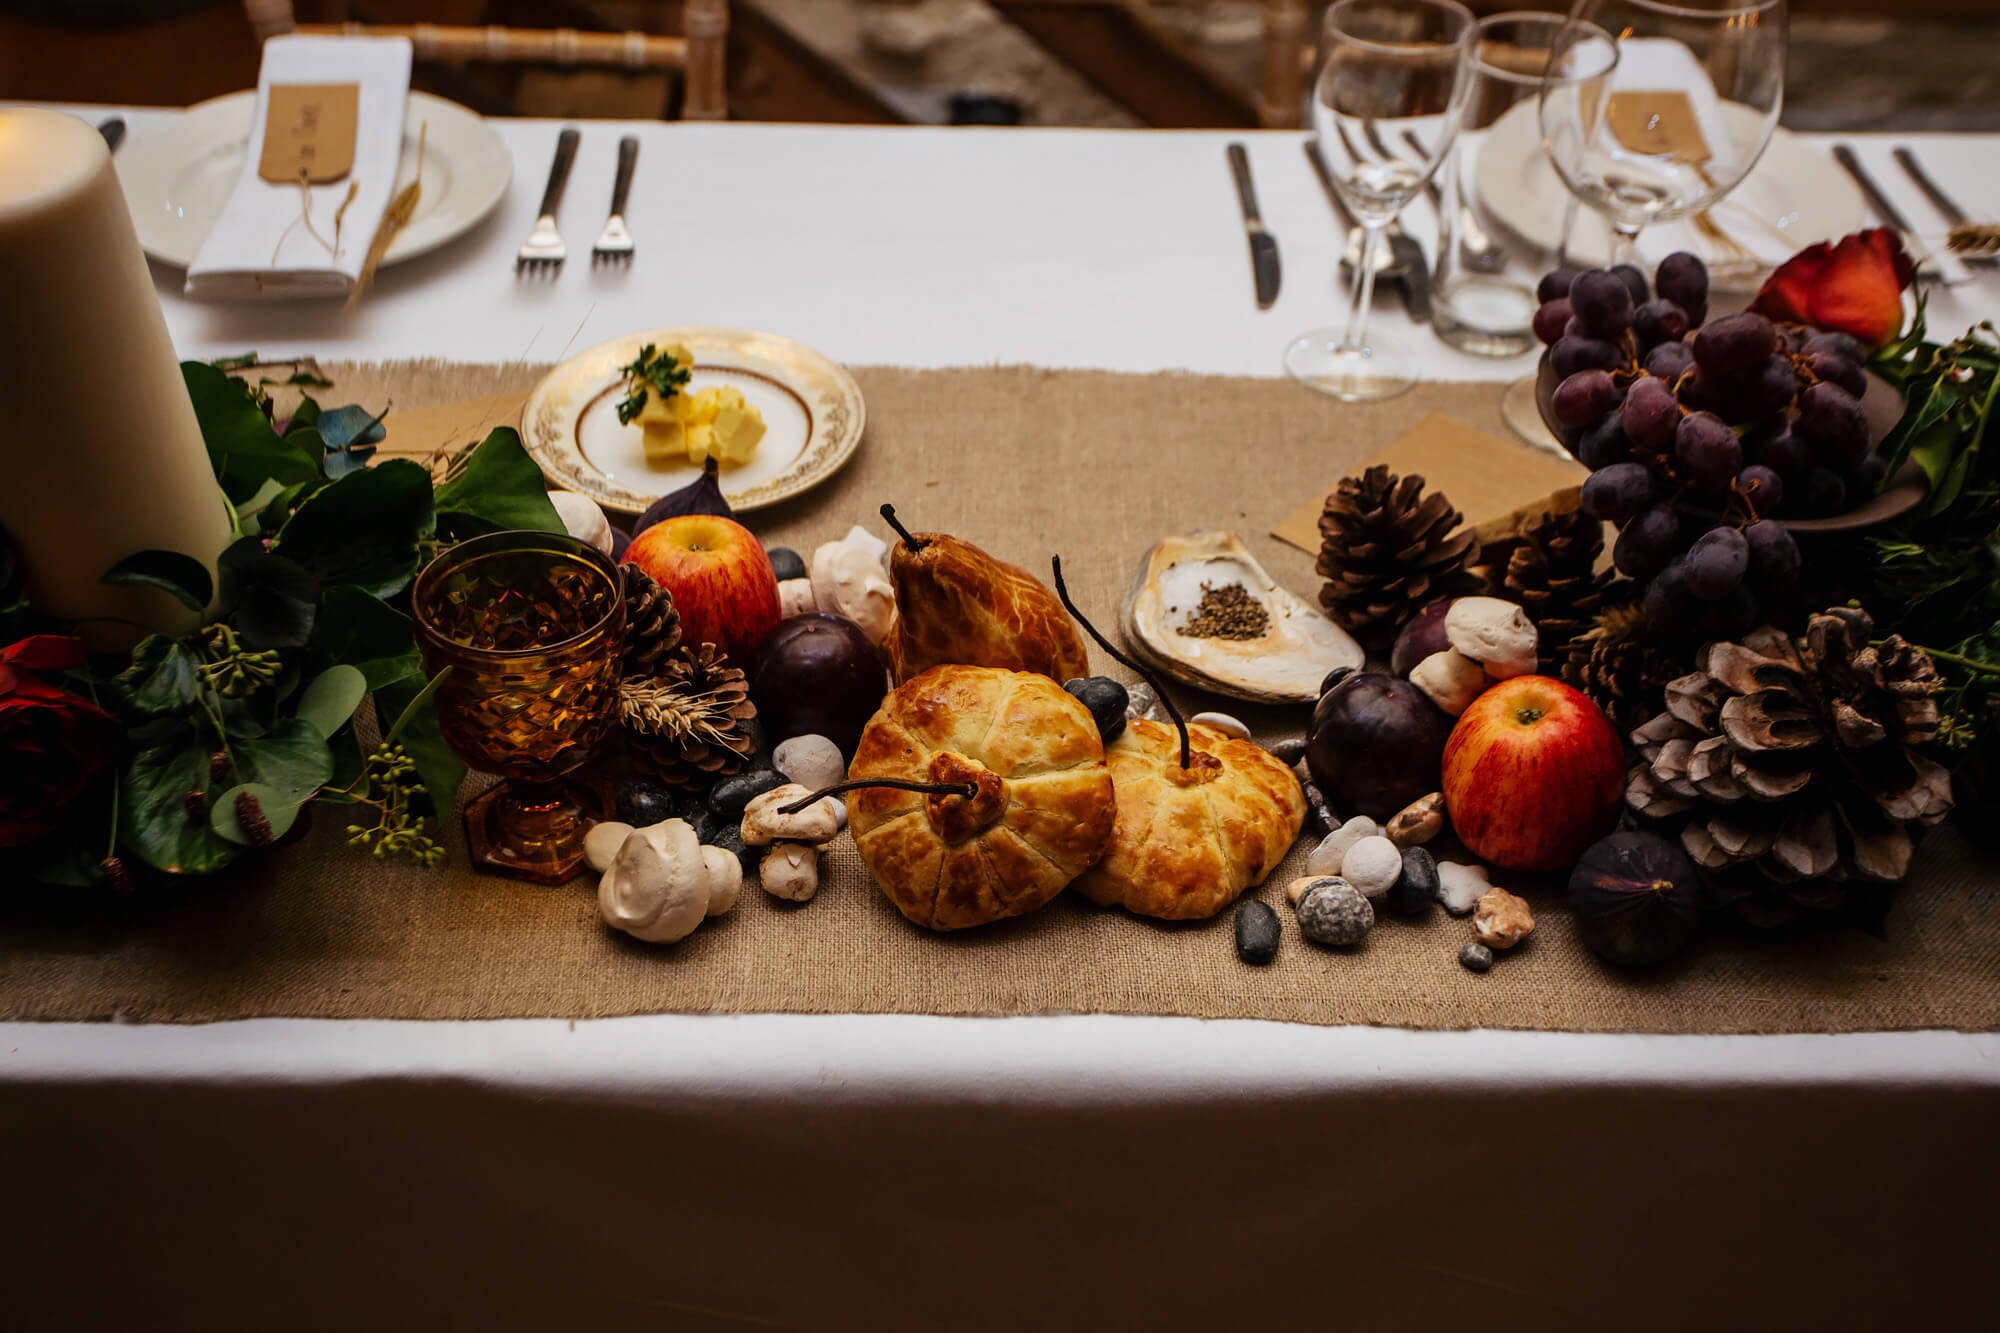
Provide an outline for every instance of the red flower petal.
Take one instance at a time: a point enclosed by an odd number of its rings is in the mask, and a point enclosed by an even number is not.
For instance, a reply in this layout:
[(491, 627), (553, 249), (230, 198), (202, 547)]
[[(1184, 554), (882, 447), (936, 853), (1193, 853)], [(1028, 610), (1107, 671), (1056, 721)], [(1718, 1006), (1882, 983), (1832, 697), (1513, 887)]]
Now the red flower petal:
[(1880, 228), (1847, 236), (1835, 247), (1832, 260), (1813, 289), (1810, 322), (1824, 328), (1844, 331), (1873, 344), (1887, 343), (1901, 331), (1904, 317), (1902, 291), (1911, 279), (1912, 267), (1899, 238), (1889, 230)]
[(1834, 247), (1822, 241), (1803, 250), (1784, 263), (1765, 281), (1749, 309), (1775, 321), (1801, 323), (1810, 322), (1812, 289), (1832, 259)]
[(71, 636), (44, 634), (27, 637), (0, 649), (0, 662), (27, 670), (56, 672), (74, 669), (83, 665), (86, 656), (81, 639)]

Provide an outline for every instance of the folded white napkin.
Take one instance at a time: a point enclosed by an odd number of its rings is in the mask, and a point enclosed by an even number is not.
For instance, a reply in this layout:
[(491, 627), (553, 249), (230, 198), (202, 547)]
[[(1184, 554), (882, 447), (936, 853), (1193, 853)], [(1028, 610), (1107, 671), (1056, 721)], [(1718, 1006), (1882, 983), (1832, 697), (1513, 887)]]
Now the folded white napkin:
[[(243, 170), (223, 210), (186, 274), (185, 292), (191, 297), (217, 299), (277, 299), (344, 296), (353, 284), (393, 194), (401, 156), (412, 47), (406, 39), (289, 36), (270, 39), (264, 46), (257, 98)], [(354, 167), (345, 178), (309, 187), (312, 227), (329, 242), (334, 240), (336, 214), (353, 185), (355, 194), (342, 216), (337, 251), (331, 254), (300, 220), (304, 206), (299, 185), (268, 182), (257, 174), (273, 84), (334, 84), (355, 83), (359, 88)]]

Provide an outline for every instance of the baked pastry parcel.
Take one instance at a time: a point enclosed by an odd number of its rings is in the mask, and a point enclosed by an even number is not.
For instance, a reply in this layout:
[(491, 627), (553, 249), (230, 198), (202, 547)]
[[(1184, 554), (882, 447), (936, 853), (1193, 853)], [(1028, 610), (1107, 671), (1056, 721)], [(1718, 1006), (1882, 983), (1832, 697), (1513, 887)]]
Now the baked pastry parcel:
[(921, 782), (970, 782), (978, 789), (974, 797), (866, 787), (850, 794), (850, 827), (862, 858), (887, 897), (910, 921), (933, 930), (957, 930), (1029, 912), (1044, 905), (1103, 854), (1114, 823), (1112, 780), (1093, 718), (1085, 706), (1044, 675), (987, 667), (943, 664), (897, 687), (864, 729), (849, 771), (849, 781), (883, 777)]
[(1027, 570), (993, 557), (975, 545), (944, 533), (917, 533), (895, 543), (890, 553), (890, 573), (896, 597), (896, 621), (886, 642), (893, 678), (900, 684), (939, 664), (970, 664), (1038, 672), (1059, 682), (1089, 674), (1089, 662), (1082, 638), (1054, 594)]
[(1305, 814), (1304, 794), (1296, 774), (1262, 747), (1198, 723), (1188, 725), (1191, 765), (1182, 769), (1179, 735), (1173, 726), (1134, 718), (1106, 753), (1115, 792), (1117, 820), (1104, 858), (1075, 882), (1077, 890), (1101, 905), (1121, 905), (1136, 913), (1167, 920), (1211, 917), (1262, 880), (1283, 860), (1299, 834)]

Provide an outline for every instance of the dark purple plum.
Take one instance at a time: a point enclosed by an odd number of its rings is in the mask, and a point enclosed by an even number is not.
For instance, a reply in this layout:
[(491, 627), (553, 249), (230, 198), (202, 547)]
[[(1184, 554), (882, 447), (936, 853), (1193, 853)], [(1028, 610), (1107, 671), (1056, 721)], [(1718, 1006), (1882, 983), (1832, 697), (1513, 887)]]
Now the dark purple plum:
[(1382, 822), (1440, 787), (1443, 750), (1451, 728), (1451, 719), (1412, 683), (1376, 672), (1355, 672), (1322, 695), (1315, 706), (1307, 738), (1306, 758), (1310, 774), (1334, 811), (1344, 818), (1362, 814)]
[(858, 625), (837, 616), (810, 612), (781, 622), (757, 652), (749, 676), (750, 693), (771, 743), (799, 735), (818, 734), (830, 738), (850, 757), (862, 731), (888, 692), (887, 672), (880, 652)]

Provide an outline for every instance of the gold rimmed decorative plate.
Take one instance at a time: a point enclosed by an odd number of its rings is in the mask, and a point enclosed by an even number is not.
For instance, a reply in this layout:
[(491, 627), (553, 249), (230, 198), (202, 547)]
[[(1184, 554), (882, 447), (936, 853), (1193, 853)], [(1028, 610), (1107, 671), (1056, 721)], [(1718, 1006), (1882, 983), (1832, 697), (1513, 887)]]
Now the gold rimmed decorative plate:
[(866, 420), (860, 387), (846, 370), (811, 349), (775, 334), (707, 327), (678, 327), (639, 332), (596, 346), (553, 369), (533, 390), (523, 414), (523, 440), (549, 480), (618, 512), (638, 514), (664, 495), (695, 480), (701, 469), (687, 462), (657, 464), (646, 460), (640, 426), (620, 424), (616, 409), (625, 392), (618, 368), (633, 361), (645, 344), (685, 343), (695, 360), (688, 392), (725, 386), (737, 388), (762, 414), (768, 430), (750, 462), (721, 469), (720, 484), (731, 506), (740, 511), (763, 508), (801, 495), (837, 472), (857, 449)]

